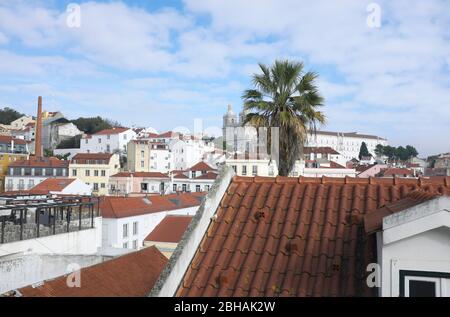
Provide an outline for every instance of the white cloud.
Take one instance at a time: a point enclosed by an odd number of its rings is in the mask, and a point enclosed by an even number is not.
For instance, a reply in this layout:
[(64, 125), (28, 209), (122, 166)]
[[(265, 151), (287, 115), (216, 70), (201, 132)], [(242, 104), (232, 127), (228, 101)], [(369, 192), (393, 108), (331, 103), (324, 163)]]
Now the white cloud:
[[(151, 12), (119, 2), (88, 2), (81, 4), (82, 22), (81, 28), (70, 29), (65, 24), (65, 13), (45, 6), (17, 1), (0, 6), (0, 73), (17, 77), (35, 78), (39, 81), (45, 78), (77, 79), (81, 76), (94, 76), (93, 85), (112, 85), (111, 89), (65, 95), (66, 101), (71, 97), (82, 105), (97, 104), (99, 111), (113, 112), (106, 107), (122, 110), (130, 105), (163, 115), (164, 106), (185, 113), (186, 109), (218, 108), (231, 100), (238, 103), (243, 89), (250, 84), (250, 75), (258, 71), (257, 62), (271, 63), (275, 58), (288, 58), (305, 60), (307, 69), (320, 70), (319, 86), (328, 103), (325, 110), (329, 117), (329, 127), (375, 133), (389, 133), (388, 137), (395, 142), (422, 135), (426, 131), (419, 123), (433, 126), (425, 128), (427, 133), (450, 134), (450, 99), (449, 95), (450, 79), (450, 30), (449, 4), (445, 1), (378, 1), (382, 10), (382, 26), (378, 29), (370, 29), (366, 23), (367, 14), (366, 7), (371, 1), (347, 0), (331, 3), (327, 0), (309, 1), (287, 0), (283, 1), (269, 0), (185, 0), (183, 10), (165, 9)], [(8, 43), (16, 40), (31, 51), (19, 53), (8, 50)], [(438, 137), (422, 146), (438, 151), (442, 142)], [(125, 85), (120, 93), (111, 92), (119, 85)], [(205, 116), (214, 116), (211, 109)]]

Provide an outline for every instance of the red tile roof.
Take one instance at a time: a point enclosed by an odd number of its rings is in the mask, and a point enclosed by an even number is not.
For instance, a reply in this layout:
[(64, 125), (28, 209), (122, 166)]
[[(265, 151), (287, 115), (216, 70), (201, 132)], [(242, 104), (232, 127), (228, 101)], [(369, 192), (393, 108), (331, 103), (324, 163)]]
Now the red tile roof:
[(100, 204), (100, 209), (101, 213), (104, 218), (121, 218), (159, 212), (198, 206), (200, 205), (206, 193), (202, 192), (193, 192), (191, 193), (185, 193), (165, 195), (161, 196), (159, 195), (144, 197), (116, 197), (110, 196), (102, 197)]
[(200, 162), (192, 166), (187, 170), (191, 171), (214, 171), (215, 169), (208, 165), (208, 164), (204, 162)]
[(162, 173), (158, 172), (121, 172), (111, 176), (112, 177), (132, 177), (130, 176), (137, 177), (156, 178), (169, 178), (167, 174)]
[(145, 241), (163, 242), (174, 243), (178, 243), (181, 239), (186, 230), (190, 223), (193, 217), (192, 216), (170, 215), (164, 218), (145, 239)]
[(106, 164), (108, 164), (110, 159), (114, 154), (108, 153), (78, 153), (73, 157), (71, 162), (74, 164), (87, 164), (88, 161), (106, 161)]
[(18, 290), (24, 297), (142, 297), (147, 296), (167, 262), (167, 258), (153, 246), (118, 257), (101, 263), (96, 265), (81, 269), (81, 287), (68, 287), (66, 276), (47, 281), (43, 285), (35, 287), (28, 286)]
[(95, 135), (112, 135), (121, 133), (126, 131), (130, 129), (129, 128), (125, 128), (117, 127), (116, 128), (106, 129), (100, 131), (94, 134)]
[(218, 174), (213, 172), (208, 172), (206, 173), (201, 175), (195, 178), (196, 179), (206, 179), (213, 180), (217, 178)]
[(330, 161), (330, 168), (336, 168), (345, 169), (346, 167), (339, 164), (333, 161)]
[(330, 147), (304, 147), (303, 149), (303, 153), (306, 154), (316, 153), (325, 154), (331, 154), (336, 155), (341, 154), (338, 152)]
[(152, 137), (156, 138), (169, 138), (173, 137), (178, 136), (178, 133), (171, 131), (167, 131), (167, 132), (159, 134), (155, 136)]
[(432, 199), (441, 196), (441, 194), (437, 192), (429, 192), (421, 190), (417, 190), (410, 193), (404, 198), (400, 200), (393, 203), (388, 204), (378, 209), (374, 212), (367, 214), (364, 218), (364, 228), (367, 233), (372, 233), (381, 229), (382, 227), (382, 222), (383, 218), (391, 214), (396, 213), (415, 206)]
[(177, 174), (175, 174), (174, 177), (174, 179), (189, 179), (189, 177), (181, 173)]
[(406, 175), (414, 175), (414, 171), (409, 169), (403, 168), (389, 168), (382, 171), (381, 172), (383, 176), (392, 176), (397, 175), (401, 176)]
[(28, 191), (32, 194), (48, 194), (51, 192), (59, 192), (63, 190), (69, 185), (73, 182), (75, 181), (75, 179), (63, 178), (48, 178), (43, 181), (32, 188)]
[(450, 192), (450, 178), (416, 179), (348, 178), (304, 178), (234, 177), (227, 190), (177, 290), (176, 296), (365, 296), (376, 295), (376, 289), (366, 287), (366, 264), (376, 261), (374, 236), (365, 235), (362, 216), (388, 203), (398, 201), (412, 191), (419, 189), (429, 192)]
[(11, 167), (52, 167), (67, 168), (69, 164), (69, 161), (61, 160), (58, 159), (53, 157), (46, 157), (42, 158), (30, 157), (30, 159), (26, 160), (20, 160), (13, 162), (8, 166)]
[(11, 143), (11, 141), (14, 141), (15, 144), (21, 145), (25, 145), (26, 143), (26, 141), (22, 139), (15, 138), (11, 136), (0, 135), (0, 143)]

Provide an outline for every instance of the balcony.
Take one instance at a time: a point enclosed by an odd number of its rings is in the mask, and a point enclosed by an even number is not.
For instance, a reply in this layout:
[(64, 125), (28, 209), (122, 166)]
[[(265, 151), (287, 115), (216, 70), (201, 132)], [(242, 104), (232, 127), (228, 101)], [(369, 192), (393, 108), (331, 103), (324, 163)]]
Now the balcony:
[(55, 199), (41, 198), (19, 199), (8, 199), (5, 205), (0, 205), (0, 244), (13, 242), (82, 230), (94, 228), (94, 217), (99, 217), (98, 199), (91, 197), (80, 197), (75, 197), (63, 198), (59, 200)]

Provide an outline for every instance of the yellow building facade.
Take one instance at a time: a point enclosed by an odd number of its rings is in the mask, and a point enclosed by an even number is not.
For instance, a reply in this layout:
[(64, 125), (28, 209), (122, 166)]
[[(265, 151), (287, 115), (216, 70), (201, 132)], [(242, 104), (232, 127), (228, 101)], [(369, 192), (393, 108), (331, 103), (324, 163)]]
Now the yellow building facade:
[(78, 178), (87, 184), (91, 186), (93, 194), (101, 196), (108, 195), (109, 191), (109, 179), (111, 175), (117, 174), (120, 170), (120, 160), (118, 154), (100, 153), (79, 153), (74, 156), (69, 165), (69, 178)]
[(13, 162), (20, 160), (27, 160), (28, 158), (28, 154), (10, 153), (4, 153), (0, 152), (0, 192), (4, 192), (5, 188), (5, 177), (7, 174), (9, 165)]

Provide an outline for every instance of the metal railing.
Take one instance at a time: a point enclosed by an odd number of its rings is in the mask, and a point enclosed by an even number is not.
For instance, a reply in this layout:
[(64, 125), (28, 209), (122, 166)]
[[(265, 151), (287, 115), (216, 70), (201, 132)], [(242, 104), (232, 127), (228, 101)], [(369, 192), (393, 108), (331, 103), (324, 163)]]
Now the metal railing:
[(10, 196), (2, 199), (6, 200), (6, 205), (0, 205), (0, 244), (53, 235), (94, 228), (94, 218), (100, 216), (99, 203), (99, 198), (90, 196), (70, 196), (54, 198), (44, 197), (45, 198), (19, 196), (15, 197)]

